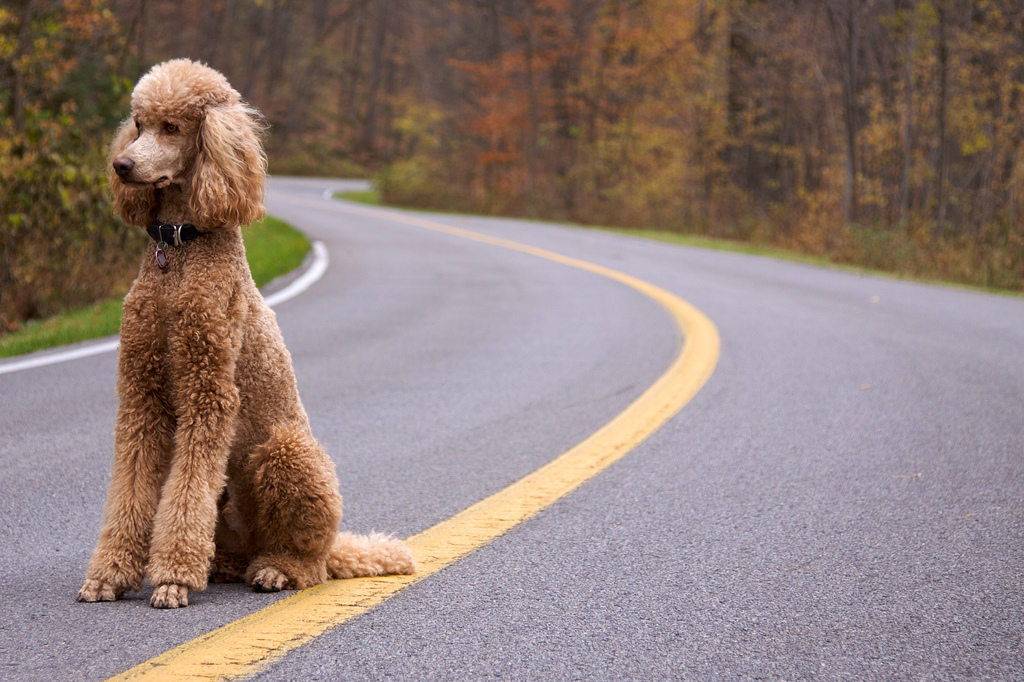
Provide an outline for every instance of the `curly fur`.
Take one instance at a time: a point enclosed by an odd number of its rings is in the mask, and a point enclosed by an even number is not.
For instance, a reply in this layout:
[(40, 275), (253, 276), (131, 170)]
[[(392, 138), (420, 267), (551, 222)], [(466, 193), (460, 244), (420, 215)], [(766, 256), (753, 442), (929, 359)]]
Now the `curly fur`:
[(79, 600), (108, 602), (142, 586), (144, 577), (155, 587), (150, 604), (170, 608), (187, 605), (189, 592), (204, 589), (209, 580), (244, 580), (260, 591), (301, 588), (333, 578), (415, 572), (415, 563), (407, 544), (386, 536), (337, 533), (343, 507), (333, 463), (313, 437), (299, 397), (291, 361), (273, 314), (252, 282), (239, 227), (262, 216), (266, 160), (260, 141), (264, 121), (216, 71), (190, 60), (173, 60), (155, 67), (139, 81), (132, 95), (132, 116), (122, 124), (111, 146), (110, 184), (118, 213), (130, 225), (144, 226), (154, 221), (196, 224), (203, 236), (168, 249), (169, 263), (162, 269), (148, 252), (123, 308), (117, 387), (119, 399), (113, 468), (101, 532)]

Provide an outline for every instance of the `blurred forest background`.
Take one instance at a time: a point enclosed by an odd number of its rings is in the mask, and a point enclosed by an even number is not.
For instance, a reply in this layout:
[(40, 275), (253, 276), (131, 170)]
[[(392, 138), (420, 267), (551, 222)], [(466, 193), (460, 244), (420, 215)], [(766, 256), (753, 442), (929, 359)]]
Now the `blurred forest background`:
[(1014, 0), (135, 0), (5, 0), (0, 18), (0, 329), (131, 280), (138, 251), (127, 244), (140, 238), (111, 219), (104, 193), (103, 153), (135, 80), (154, 63), (179, 55), (201, 60), (220, 70), (273, 124), (268, 142), (272, 173), (375, 177), (386, 203), (676, 231), (773, 245), (850, 264), (1022, 292), (1024, 281), (1024, 3)]

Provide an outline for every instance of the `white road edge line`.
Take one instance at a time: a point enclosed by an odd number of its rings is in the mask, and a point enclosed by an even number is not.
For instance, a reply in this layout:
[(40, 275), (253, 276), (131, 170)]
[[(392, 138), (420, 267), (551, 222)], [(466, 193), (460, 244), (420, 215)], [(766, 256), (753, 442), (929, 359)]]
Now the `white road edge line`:
[(73, 360), (100, 354), (116, 350), (118, 346), (118, 340), (114, 338), (86, 346), (32, 358), (0, 364), (0, 375)]
[[(75, 360), (116, 350), (118, 346), (118, 338), (113, 338), (73, 349), (46, 354), (21, 360), (0, 363), (0, 375)], [(304, 292), (324, 274), (329, 264), (328, 252), (325, 245), (320, 240), (312, 243), (313, 260), (307, 270), (283, 289), (266, 297), (265, 300), (269, 306), (274, 306), (289, 300)]]
[(327, 269), (329, 262), (328, 252), (323, 242), (317, 241), (312, 243), (313, 260), (308, 269), (285, 288), (264, 298), (268, 306), (274, 306), (291, 299), (304, 292), (313, 284), (320, 279)]
[(325, 200), (332, 200), (335, 190), (331, 188), (326, 188), (322, 194), (322, 198)]

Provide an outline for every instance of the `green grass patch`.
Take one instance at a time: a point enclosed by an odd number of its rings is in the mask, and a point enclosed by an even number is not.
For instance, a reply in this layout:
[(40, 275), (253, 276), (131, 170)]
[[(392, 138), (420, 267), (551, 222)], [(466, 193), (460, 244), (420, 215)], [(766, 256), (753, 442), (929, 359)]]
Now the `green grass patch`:
[(372, 189), (371, 190), (339, 192), (334, 193), (334, 198), (342, 199), (364, 204), (377, 206), (380, 205), (380, 199), (377, 191)]
[(730, 240), (661, 230), (606, 227), (596, 226), (600, 230), (686, 246), (768, 257), (813, 265), (859, 272), (865, 272), (865, 268), (836, 263), (823, 257), (812, 256), (780, 248)]
[(918, 275), (909, 274), (848, 263), (840, 263), (821, 256), (814, 256), (788, 250), (782, 248), (674, 232), (649, 229), (615, 228), (599, 226), (594, 226), (598, 229), (610, 232), (681, 245), (760, 256), (860, 274), (956, 289), (1014, 297), (1023, 297), (1023, 293), (1003, 288), (989, 287)]
[(117, 297), (90, 306), (86, 308), (65, 312), (49, 318), (27, 322), (17, 331), (0, 337), (0, 357), (7, 357), (95, 338), (113, 335), (118, 332), (122, 310), (123, 298)]
[[(96, 338), (118, 334), (122, 311), (123, 295), (78, 310), (68, 311), (46, 319), (29, 321), (15, 332), (0, 336), (0, 357), (8, 357)], [(288, 273), (300, 265), (312, 246), (306, 236), (282, 221), (272, 217), (267, 218), (244, 228), (242, 232), (250, 268), (257, 286), (262, 286), (278, 276)]]
[(258, 287), (262, 287), (276, 277), (287, 273), (300, 266), (312, 246), (307, 237), (283, 221), (268, 216), (264, 219), (247, 227), (242, 230), (248, 262), (254, 279)]

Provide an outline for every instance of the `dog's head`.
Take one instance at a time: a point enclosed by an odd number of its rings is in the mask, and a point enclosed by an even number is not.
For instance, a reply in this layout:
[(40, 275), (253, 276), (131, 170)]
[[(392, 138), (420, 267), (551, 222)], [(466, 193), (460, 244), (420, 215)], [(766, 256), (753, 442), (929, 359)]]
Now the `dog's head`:
[(192, 221), (202, 229), (245, 224), (262, 217), (266, 160), (260, 138), (265, 127), (260, 113), (245, 103), (222, 74), (200, 63), (183, 58), (158, 64), (139, 80), (132, 94), (132, 114), (121, 126), (112, 145), (108, 169), (116, 209), (127, 223), (144, 227), (155, 218), (152, 214), (160, 189), (173, 185), (180, 187), (187, 198)]

